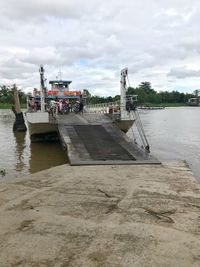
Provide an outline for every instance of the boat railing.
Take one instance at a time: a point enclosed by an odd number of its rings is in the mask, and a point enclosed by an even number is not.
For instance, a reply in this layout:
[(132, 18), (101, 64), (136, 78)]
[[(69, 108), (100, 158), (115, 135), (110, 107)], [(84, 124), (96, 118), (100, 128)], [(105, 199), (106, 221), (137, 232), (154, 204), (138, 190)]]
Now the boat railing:
[(116, 102), (103, 103), (95, 104), (85, 105), (84, 108), (84, 112), (89, 113), (104, 114), (108, 114), (112, 117), (113, 121), (120, 120), (120, 101), (114, 101)]
[(84, 110), (85, 112), (90, 113), (100, 113), (104, 114), (108, 113), (107, 114), (111, 113), (111, 109), (113, 112), (113, 110), (117, 111), (118, 110), (119, 112), (120, 106), (120, 102), (118, 101), (114, 102), (104, 103), (94, 104), (85, 105)]

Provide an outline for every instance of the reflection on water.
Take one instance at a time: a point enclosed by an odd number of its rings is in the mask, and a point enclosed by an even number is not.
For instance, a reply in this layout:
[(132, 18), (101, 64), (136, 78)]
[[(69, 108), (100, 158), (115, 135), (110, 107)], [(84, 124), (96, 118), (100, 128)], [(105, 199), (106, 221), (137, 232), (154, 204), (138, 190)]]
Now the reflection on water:
[(33, 173), (42, 170), (47, 169), (51, 167), (56, 166), (63, 164), (65, 164), (67, 161), (66, 155), (62, 149), (60, 144), (56, 142), (49, 142), (45, 143), (31, 143), (30, 146), (30, 152), (31, 156), (29, 162), (29, 169), (30, 173)]
[(25, 165), (24, 155), (24, 151), (26, 147), (25, 139), (26, 135), (26, 133), (22, 132), (15, 132), (14, 134), (16, 146), (15, 154), (16, 156), (16, 161), (15, 170), (19, 172), (20, 172), (24, 169), (26, 164)]
[(67, 162), (66, 156), (59, 143), (31, 143), (29, 137), (29, 132), (16, 132), (14, 133), (12, 129), (13, 127), (14, 118), (12, 115), (0, 110), (0, 170), (5, 168), (6, 172), (5, 177), (1, 176), (0, 177), (1, 180), (7, 179), (12, 179), (19, 176), (37, 172), (41, 170), (47, 169), (51, 167), (56, 166), (63, 164)]

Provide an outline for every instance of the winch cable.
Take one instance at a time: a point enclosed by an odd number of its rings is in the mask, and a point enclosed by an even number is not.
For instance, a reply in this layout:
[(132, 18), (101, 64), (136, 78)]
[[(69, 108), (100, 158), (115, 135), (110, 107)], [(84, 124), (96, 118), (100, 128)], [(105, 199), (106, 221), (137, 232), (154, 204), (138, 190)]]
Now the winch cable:
[[(137, 144), (137, 142), (135, 134), (133, 130), (133, 127), (131, 127), (131, 130), (133, 138), (135, 144)], [(132, 120), (133, 118), (131, 118), (131, 114), (129, 111), (129, 119)], [(135, 120), (135, 116), (133, 116), (134, 117)]]
[[(144, 148), (146, 149), (147, 146), (148, 148), (148, 144), (147, 144), (145, 139), (144, 136), (144, 132), (142, 131), (141, 124), (139, 120), (139, 118), (138, 113), (134, 112), (135, 117), (135, 121), (136, 127), (138, 132)], [(133, 128), (132, 131), (133, 133)]]
[[(135, 117), (135, 121), (138, 132), (144, 147), (147, 152), (150, 153), (150, 147), (146, 136), (144, 130), (139, 114), (139, 113), (136, 108), (133, 112), (134, 112)], [(132, 128), (132, 131), (135, 144), (136, 142), (137, 144), (136, 140), (133, 130)], [(128, 86), (131, 87), (130, 84), (128, 74), (127, 75)], [(130, 116), (130, 111), (129, 113), (129, 118)]]
[(144, 130), (139, 114), (137, 110), (134, 111), (136, 118), (136, 125), (140, 136), (143, 143), (144, 147), (147, 152), (150, 152), (150, 147), (146, 136)]

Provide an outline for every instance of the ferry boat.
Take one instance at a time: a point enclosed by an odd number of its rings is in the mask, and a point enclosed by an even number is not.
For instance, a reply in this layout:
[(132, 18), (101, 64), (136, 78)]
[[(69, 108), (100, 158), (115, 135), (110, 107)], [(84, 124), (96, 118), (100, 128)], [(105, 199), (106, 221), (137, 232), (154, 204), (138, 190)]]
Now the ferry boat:
[[(78, 101), (80, 103), (84, 101), (84, 92), (78, 91), (73, 91), (69, 90), (69, 86), (72, 81), (65, 80), (59, 79), (61, 80), (53, 80), (48, 82), (51, 86), (51, 90), (47, 90), (45, 83), (44, 73), (45, 71), (43, 65), (41, 65), (39, 70), (40, 74), (40, 90), (34, 89), (33, 94), (28, 96), (26, 118), (28, 126), (31, 141), (47, 141), (58, 140), (58, 123), (57, 118), (58, 112), (58, 108), (54, 109), (51, 108), (51, 104), (57, 102), (56, 108), (60, 100), (66, 100), (70, 102), (74, 102)], [(126, 83), (127, 69), (124, 69), (121, 73), (121, 95), (119, 109), (116, 113), (114, 112), (108, 112), (108, 116), (112, 119), (114, 124), (120, 129), (125, 132), (126, 132), (130, 129), (134, 122), (136, 118), (129, 116), (133, 113), (127, 111), (132, 106), (127, 107), (127, 103), (128, 104), (136, 102), (131, 100), (129, 96), (127, 100), (126, 91)], [(87, 113), (87, 106), (85, 110)]]
[(60, 77), (60, 80), (53, 80), (48, 82), (51, 84), (51, 90), (47, 90), (45, 83), (44, 73), (45, 71), (43, 66), (41, 65), (39, 70), (40, 74), (40, 90), (34, 89), (33, 94), (28, 96), (27, 101), (27, 107), (26, 118), (28, 126), (31, 141), (38, 141), (43, 140), (48, 141), (57, 140), (58, 138), (57, 132), (58, 128), (58, 125), (56, 117), (57, 113), (57, 109), (55, 109), (55, 112), (51, 112), (51, 106), (52, 102), (57, 102), (58, 104), (61, 100), (80, 101), (82, 96), (82, 91), (69, 91), (69, 84), (73, 81), (62, 80)]

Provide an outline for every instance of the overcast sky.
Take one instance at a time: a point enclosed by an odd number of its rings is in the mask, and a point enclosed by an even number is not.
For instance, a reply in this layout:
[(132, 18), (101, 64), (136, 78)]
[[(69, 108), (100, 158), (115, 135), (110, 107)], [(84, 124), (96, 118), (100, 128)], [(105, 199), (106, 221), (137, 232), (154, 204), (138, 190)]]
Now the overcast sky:
[(26, 92), (35, 87), (39, 87), (39, 65), (43, 64), (46, 70), (45, 74), (48, 81), (56, 78), (60, 69), (64, 80), (73, 80), (71, 88), (75, 90), (87, 88), (92, 94), (104, 96), (119, 94), (120, 90), (120, 70), (126, 66), (129, 70), (129, 78), (131, 86), (136, 86), (143, 81), (150, 81), (155, 90), (177, 90), (181, 92), (192, 92), (200, 87), (200, 1), (196, 0), (125, 0), (55, 0), (0, 0), (0, 84), (11, 84), (15, 83)]

